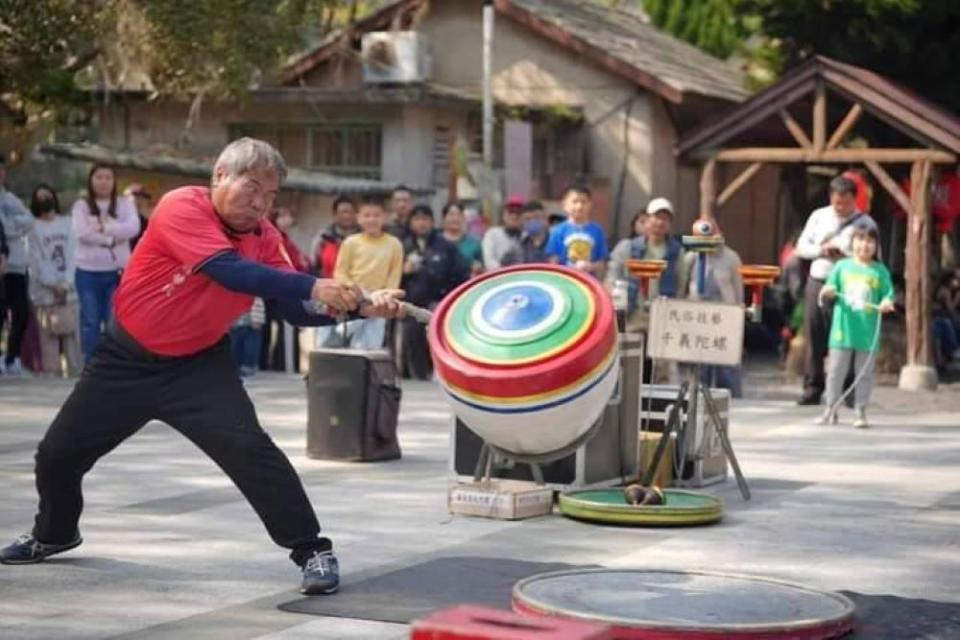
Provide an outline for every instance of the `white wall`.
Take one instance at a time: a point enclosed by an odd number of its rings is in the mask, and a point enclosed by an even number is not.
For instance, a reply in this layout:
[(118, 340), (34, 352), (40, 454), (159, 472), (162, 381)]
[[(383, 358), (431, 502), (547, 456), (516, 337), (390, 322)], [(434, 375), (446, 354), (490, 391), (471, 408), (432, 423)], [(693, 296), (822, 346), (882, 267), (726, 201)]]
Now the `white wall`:
[[(611, 197), (615, 197), (623, 167), (626, 146), (630, 148), (621, 209), (624, 229), (634, 209), (646, 204), (654, 187), (654, 110), (659, 98), (575, 55), (506, 17), (497, 14), (495, 30), (493, 88), (495, 99), (505, 104), (547, 107), (561, 105), (582, 109), (587, 121), (590, 173), (609, 179)], [(435, 2), (419, 28), (429, 41), (433, 56), (433, 80), (438, 83), (479, 92), (482, 69), (482, 3), (476, 0), (464, 0), (456, 2)], [(671, 153), (658, 153), (663, 191), (656, 195), (675, 196), (676, 179), (671, 177), (676, 165)], [(661, 148), (672, 148), (675, 135), (671, 126), (662, 133)], [(626, 103), (635, 97), (626, 128)], [(456, 43), (438, 52), (437, 43)]]

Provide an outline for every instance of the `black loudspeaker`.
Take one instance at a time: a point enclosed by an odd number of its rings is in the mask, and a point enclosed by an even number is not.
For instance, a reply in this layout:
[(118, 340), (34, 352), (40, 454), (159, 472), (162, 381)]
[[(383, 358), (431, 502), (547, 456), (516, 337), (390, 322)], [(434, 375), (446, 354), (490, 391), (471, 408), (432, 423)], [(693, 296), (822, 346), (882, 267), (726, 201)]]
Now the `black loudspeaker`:
[(321, 349), (310, 352), (309, 371), (306, 380), (308, 401), (307, 454), (310, 458), (352, 461), (374, 461), (400, 458), (401, 454), (396, 432), (402, 391), (397, 385), (395, 366), (388, 352), (339, 349)]

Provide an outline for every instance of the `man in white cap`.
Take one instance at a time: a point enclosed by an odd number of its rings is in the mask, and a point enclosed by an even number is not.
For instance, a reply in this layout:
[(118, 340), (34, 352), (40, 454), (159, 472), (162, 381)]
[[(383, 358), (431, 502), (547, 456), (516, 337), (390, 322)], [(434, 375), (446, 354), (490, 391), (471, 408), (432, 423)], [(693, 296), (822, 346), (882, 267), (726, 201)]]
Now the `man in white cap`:
[(658, 197), (651, 200), (646, 209), (647, 217), (644, 233), (633, 238), (629, 245), (629, 256), (624, 256), (619, 261), (612, 255), (611, 266), (616, 262), (619, 270), (616, 278), (628, 280), (629, 286), (629, 300), (628, 311), (631, 313), (638, 308), (640, 293), (638, 281), (627, 272), (625, 266), (626, 259), (664, 260), (668, 265), (659, 280), (649, 282), (648, 296), (651, 300), (659, 296), (675, 297), (682, 296), (686, 289), (687, 279), (686, 270), (682, 269), (684, 251), (681, 243), (670, 236), (674, 210), (672, 203), (666, 198)]
[[(685, 296), (688, 270), (684, 269), (684, 251), (681, 243), (670, 235), (674, 210), (672, 203), (667, 198), (657, 197), (650, 201), (646, 209), (647, 217), (643, 232), (626, 242), (619, 243), (611, 255), (610, 269), (613, 273), (608, 281), (626, 280), (628, 284), (628, 306), (627, 325), (628, 331), (647, 331), (648, 315), (643, 303), (639, 281), (630, 274), (626, 267), (627, 259), (663, 260), (668, 264), (659, 279), (648, 283), (647, 297), (651, 300), (662, 295), (673, 298)], [(650, 378), (653, 368), (649, 360), (645, 358), (644, 382), (667, 383), (674, 375), (673, 366), (660, 367), (656, 381)]]

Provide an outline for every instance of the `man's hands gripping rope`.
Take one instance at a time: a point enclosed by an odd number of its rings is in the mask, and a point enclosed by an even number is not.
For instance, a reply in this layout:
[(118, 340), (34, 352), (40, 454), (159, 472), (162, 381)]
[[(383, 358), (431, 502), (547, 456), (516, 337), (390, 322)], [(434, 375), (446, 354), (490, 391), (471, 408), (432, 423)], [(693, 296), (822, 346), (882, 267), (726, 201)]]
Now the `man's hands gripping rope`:
[(408, 314), (419, 322), (428, 323), (431, 315), (429, 311), (403, 301), (404, 291), (397, 289), (384, 289), (373, 291), (366, 291), (354, 285), (345, 284), (332, 279), (319, 279), (315, 282), (312, 292), (312, 299), (326, 308), (322, 312), (335, 316), (343, 316), (350, 312), (356, 311), (362, 316), (374, 318), (402, 318)]

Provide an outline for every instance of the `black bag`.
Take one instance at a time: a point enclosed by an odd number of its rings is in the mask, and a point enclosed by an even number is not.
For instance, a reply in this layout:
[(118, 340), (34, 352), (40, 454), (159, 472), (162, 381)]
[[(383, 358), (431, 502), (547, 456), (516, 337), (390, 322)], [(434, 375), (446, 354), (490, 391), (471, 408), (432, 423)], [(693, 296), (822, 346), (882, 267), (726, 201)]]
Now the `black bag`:
[(308, 398), (307, 455), (312, 458), (354, 461), (369, 461), (397, 459), (401, 454), (396, 432), (402, 393), (396, 382), (395, 366), (389, 353), (383, 350), (369, 351), (338, 349), (322, 349), (311, 351), (309, 372), (306, 379)]

